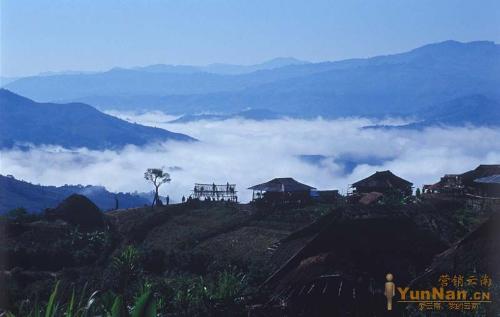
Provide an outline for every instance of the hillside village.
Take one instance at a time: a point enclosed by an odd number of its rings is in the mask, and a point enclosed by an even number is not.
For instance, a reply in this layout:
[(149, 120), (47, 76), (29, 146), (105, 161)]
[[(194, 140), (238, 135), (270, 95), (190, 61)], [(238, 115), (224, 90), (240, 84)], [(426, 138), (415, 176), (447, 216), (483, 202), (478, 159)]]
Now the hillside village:
[[(144, 288), (149, 289), (160, 313), (167, 316), (322, 316), (327, 315), (380, 316), (385, 310), (382, 288), (387, 271), (395, 275), (398, 285), (431, 285), (439, 273), (489, 273), (494, 280), (500, 278), (500, 253), (494, 251), (500, 247), (498, 230), (500, 205), (500, 165), (480, 165), (476, 169), (459, 174), (445, 175), (438, 181), (414, 192), (413, 184), (389, 171), (380, 171), (352, 184), (350, 192), (344, 197), (334, 190), (322, 191), (291, 178), (276, 178), (249, 188), (253, 193), (253, 201), (245, 204), (238, 203), (236, 184), (196, 184), (183, 203), (114, 210), (104, 213), (86, 196), (73, 194), (56, 207), (34, 217), (5, 217), (1, 218), (0, 277), (7, 293), (0, 296), (0, 307), (23, 317), (34, 300), (47, 301), (57, 280), (61, 304), (65, 306), (73, 289), (85, 299), (95, 290), (101, 291), (95, 312), (109, 304), (109, 296), (121, 295), (130, 304)], [(395, 312), (411, 314), (420, 307), (399, 305)], [(488, 313), (499, 311), (495, 303), (479, 308)], [(499, 289), (495, 288), (492, 296), (500, 296)]]

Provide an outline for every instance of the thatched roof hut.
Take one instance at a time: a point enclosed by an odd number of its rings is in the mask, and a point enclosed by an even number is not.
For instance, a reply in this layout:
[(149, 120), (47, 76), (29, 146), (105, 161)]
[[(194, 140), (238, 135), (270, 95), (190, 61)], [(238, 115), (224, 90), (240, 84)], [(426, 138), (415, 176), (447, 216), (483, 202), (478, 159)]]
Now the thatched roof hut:
[(105, 224), (104, 215), (96, 205), (89, 199), (85, 196), (77, 194), (72, 194), (60, 203), (56, 208), (46, 210), (46, 216), (50, 219), (61, 219), (72, 225), (77, 226), (85, 230), (92, 230), (96, 228), (102, 228)]
[(321, 224), (317, 223), (311, 229), (318, 230), (315, 236), (311, 239), (265, 282), (262, 288), (271, 291), (271, 302), (284, 302), (290, 311), (290, 315), (319, 316), (343, 315), (348, 313), (363, 316), (379, 315), (374, 313), (378, 308), (383, 314), (385, 298), (382, 294), (386, 273), (391, 272), (397, 277), (398, 283), (407, 283), (413, 278), (412, 274), (423, 272), (434, 255), (445, 249), (446, 245), (433, 233), (419, 226), (411, 219), (405, 216), (374, 216), (366, 218), (350, 219), (340, 217), (336, 214), (330, 214), (320, 220)]
[(270, 181), (247, 188), (255, 191), (270, 192), (300, 192), (309, 191), (316, 188), (311, 186), (301, 183), (292, 178), (288, 177), (289, 178), (275, 178)]
[(351, 187), (355, 188), (355, 192), (360, 193), (379, 192), (381, 193), (398, 192), (407, 196), (412, 195), (412, 183), (402, 178), (397, 176), (387, 169), (386, 171), (378, 171), (372, 175), (366, 178), (352, 184)]
[(276, 204), (297, 204), (301, 205), (310, 201), (311, 199), (310, 194), (311, 190), (315, 189), (314, 187), (301, 183), (291, 178), (275, 178), (270, 181), (249, 187), (249, 189), (253, 190), (252, 196), (253, 200), (258, 200), (265, 203)]

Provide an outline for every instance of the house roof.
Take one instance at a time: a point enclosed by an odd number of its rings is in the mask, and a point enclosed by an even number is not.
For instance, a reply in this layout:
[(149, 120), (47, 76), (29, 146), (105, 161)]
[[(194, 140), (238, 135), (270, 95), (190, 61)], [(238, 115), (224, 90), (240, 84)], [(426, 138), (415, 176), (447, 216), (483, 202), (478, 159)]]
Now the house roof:
[(275, 178), (270, 181), (250, 187), (248, 189), (264, 191), (269, 192), (293, 192), (308, 191), (315, 188), (297, 181), (292, 178)]
[[(416, 224), (411, 218), (399, 215), (385, 216), (372, 216), (365, 218), (349, 219), (340, 217), (336, 214), (332, 213), (318, 220), (313, 226), (312, 238), (284, 264), (267, 279), (262, 286), (271, 289), (274, 295), (280, 294), (294, 287), (300, 287), (319, 277), (334, 273), (354, 273), (367, 272), (373, 276), (383, 276), (391, 266), (394, 270), (398, 265), (381, 260), (387, 257), (396, 261), (414, 263), (419, 269), (423, 270), (432, 257), (447, 246), (439, 240), (437, 235), (433, 234), (424, 226)], [(408, 245), (418, 240), (418, 247), (408, 249)], [(399, 279), (403, 279), (403, 273), (398, 271)], [(400, 259), (393, 258), (393, 254), (398, 254)], [(383, 241), (394, 241), (394, 243), (387, 244)], [(393, 237), (399, 237), (396, 242)], [(374, 262), (374, 258), (381, 259)]]
[(474, 180), (475, 183), (490, 184), (500, 184), (500, 174), (495, 174), (497, 175), (493, 175), (476, 179), (477, 180)]
[(494, 164), (490, 165), (482, 164), (483, 165), (479, 165), (476, 169), (461, 174), (462, 182), (464, 184), (469, 186), (473, 186), (475, 182), (476, 179), (494, 175), (496, 175), (500, 174), (500, 164)]
[(438, 278), (444, 272), (468, 272), (474, 270), (485, 272), (489, 272), (494, 276), (500, 276), (500, 252), (493, 252), (500, 244), (500, 231), (497, 229), (500, 228), (500, 213), (494, 213), (476, 229), (457, 242), (449, 249), (436, 256), (433, 261), (424, 274), (411, 283), (415, 286), (427, 285)]
[(392, 188), (396, 187), (397, 188), (410, 186), (414, 185), (412, 183), (404, 179), (397, 176), (387, 169), (386, 171), (378, 171), (372, 175), (366, 178), (352, 184), (352, 187), (383, 187)]

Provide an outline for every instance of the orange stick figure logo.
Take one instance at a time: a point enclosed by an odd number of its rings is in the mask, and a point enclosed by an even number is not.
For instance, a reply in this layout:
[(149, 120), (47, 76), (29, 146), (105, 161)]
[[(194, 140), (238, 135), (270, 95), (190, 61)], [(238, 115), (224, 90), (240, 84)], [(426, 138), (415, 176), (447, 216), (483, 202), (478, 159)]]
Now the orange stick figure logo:
[(387, 283), (386, 281), (385, 285), (385, 289), (384, 294), (386, 296), (387, 300), (387, 310), (391, 311), (392, 309), (392, 300), (395, 295), (395, 284), (393, 281), (393, 275), (390, 273), (389, 272), (386, 276)]

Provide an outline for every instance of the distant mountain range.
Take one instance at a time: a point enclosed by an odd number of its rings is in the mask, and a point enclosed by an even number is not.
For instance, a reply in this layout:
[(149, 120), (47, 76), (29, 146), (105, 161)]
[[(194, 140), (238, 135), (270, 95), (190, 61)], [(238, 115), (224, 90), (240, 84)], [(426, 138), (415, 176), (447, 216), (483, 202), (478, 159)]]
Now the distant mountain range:
[(221, 120), (238, 119), (242, 119), (258, 121), (273, 120), (284, 118), (285, 117), (281, 115), (266, 109), (251, 109), (243, 111), (232, 114), (213, 114), (185, 115), (178, 118), (169, 122), (170, 123), (183, 123), (194, 122), (204, 120), (214, 121), (215, 120), (219, 121)]
[(482, 95), (469, 95), (451, 100), (434, 106), (425, 110), (420, 113), (420, 117), (424, 118), (423, 125), (436, 125), (459, 126), (469, 124), (481, 126), (500, 126), (500, 102)]
[(470, 95), (451, 100), (425, 109), (421, 111), (417, 114), (421, 120), (409, 124), (392, 126), (382, 125), (366, 127), (364, 128), (389, 129), (423, 129), (428, 127), (445, 126), (449, 127), (458, 126), (468, 126), (466, 125), (489, 127), (496, 127), (500, 126), (500, 102), (486, 97), (482, 95)]
[(232, 64), (216, 63), (205, 66), (175, 65), (171, 65), (159, 64), (132, 68), (133, 70), (160, 73), (166, 73), (189, 74), (201, 72), (226, 75), (233, 75), (244, 74), (262, 70), (268, 70), (293, 65), (299, 65), (308, 64), (309, 62), (300, 60), (290, 57), (279, 57), (259, 64), (249, 65), (238, 65)]
[[(463, 96), (481, 95), (494, 100), (500, 100), (500, 45), (486, 41), (463, 43), (452, 40), (428, 45), (403, 53), (363, 59), (352, 59), (335, 62), (307, 63), (279, 59), (269, 64), (278, 66), (237, 66), (237, 70), (222, 70), (230, 66), (212, 66), (202, 69), (185, 66), (156, 65), (132, 69), (114, 69), (104, 73), (39, 76), (19, 79), (6, 85), (8, 89), (40, 101), (77, 101), (89, 103), (99, 108), (121, 110), (155, 109), (174, 114), (187, 114), (212, 113), (233, 114), (249, 108), (256, 109), (265, 109), (285, 115), (300, 117), (380, 116), (397, 115), (413, 115), (437, 104), (441, 104)], [(210, 67), (219, 69), (210, 73)]]
[[(4, 88), (39, 101), (54, 101), (61, 102), (84, 101), (87, 97), (96, 98), (125, 98), (129, 97), (138, 98), (158, 97), (166, 95), (187, 95), (199, 93), (207, 93), (238, 90), (242, 88), (289, 77), (290, 74), (272, 71), (294, 65), (304, 65), (308, 63), (292, 59), (279, 58), (261, 64), (248, 66), (223, 64), (213, 64), (205, 67), (178, 65), (153, 65), (129, 69), (117, 67), (105, 72), (91, 73), (80, 73), (73, 71), (58, 73), (49, 76), (43, 75), (22, 78), (6, 84)], [(240, 71), (229, 70), (234, 68)]]
[(21, 78), (15, 77), (6, 77), (0, 76), (0, 87), (4, 87), (2, 86), (9, 84), (7, 83), (13, 82)]
[(12, 209), (21, 207), (31, 212), (38, 212), (42, 211), (46, 208), (54, 208), (63, 200), (72, 194), (80, 194), (86, 196), (91, 200), (103, 211), (115, 208), (117, 199), (119, 208), (124, 208), (141, 207), (152, 202), (148, 194), (114, 193), (107, 191), (105, 187), (99, 186), (66, 185), (61, 187), (36, 185), (31, 183), (16, 179), (12, 176), (6, 176), (0, 175), (0, 215)]
[(129, 144), (141, 146), (149, 143), (169, 140), (184, 141), (193, 141), (194, 139), (186, 135), (171, 132), (166, 130), (130, 123), (103, 113), (88, 105), (80, 103), (63, 104), (47, 103), (38, 103), (0, 88), (0, 148), (10, 148), (16, 145), (32, 144), (37, 145), (45, 144), (58, 145), (68, 148), (86, 147), (90, 149), (109, 149), (120, 148)]

